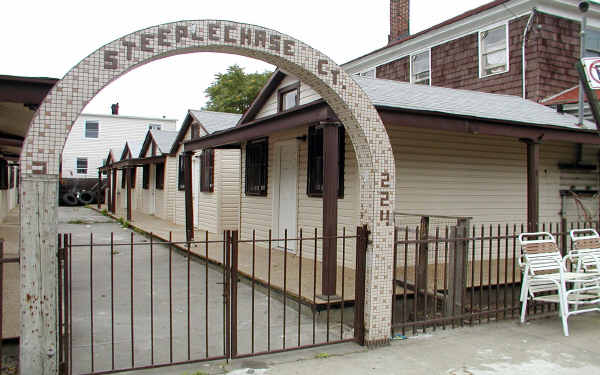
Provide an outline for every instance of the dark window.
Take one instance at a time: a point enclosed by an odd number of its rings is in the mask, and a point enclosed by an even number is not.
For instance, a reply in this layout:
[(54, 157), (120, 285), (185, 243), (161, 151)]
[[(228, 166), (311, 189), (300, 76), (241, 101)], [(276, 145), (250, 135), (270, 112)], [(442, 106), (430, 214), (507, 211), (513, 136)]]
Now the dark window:
[(10, 168), (9, 166), (9, 188), (11, 189), (15, 187), (15, 167), (11, 166)]
[(88, 138), (98, 138), (99, 136), (99, 125), (98, 121), (86, 121), (85, 124), (85, 137)]
[(185, 190), (185, 158), (184, 154), (180, 154), (179, 156), (178, 163), (179, 163), (178, 168), (178, 189), (181, 190)]
[(16, 170), (16, 182), (15, 184), (17, 188), (19, 187), (20, 183), (20, 170), (18, 167)]
[(199, 124), (192, 124), (191, 127), (191, 139), (198, 138), (200, 135), (199, 129), (200, 130)]
[(149, 189), (150, 171), (150, 165), (148, 164), (146, 164), (142, 166), (143, 172), (143, 189)]
[(300, 83), (298, 82), (293, 84), (289, 85), (278, 90), (278, 111), (284, 111), (294, 107), (299, 104), (300, 90)]
[[(309, 127), (308, 138), (308, 164), (307, 195), (313, 197), (323, 197), (323, 128)], [(344, 176), (345, 136), (345, 132), (343, 127), (339, 127), (338, 140), (339, 153), (338, 158), (339, 177), (338, 182), (338, 197), (343, 199), (344, 189)]]
[(200, 156), (200, 192), (214, 192), (214, 149), (205, 149)]
[(9, 185), (8, 164), (6, 160), (2, 159), (0, 159), (0, 189), (4, 190), (8, 189)]
[(88, 159), (86, 158), (77, 158), (76, 161), (76, 170), (77, 174), (87, 174), (88, 163)]
[(248, 142), (246, 146), (246, 158), (245, 162), (246, 166), (245, 171), (245, 191), (247, 195), (265, 196), (267, 195), (268, 151), (268, 138), (264, 138), (264, 139)]
[(156, 170), (155, 183), (156, 189), (162, 190), (164, 187), (164, 170), (165, 164), (163, 163), (165, 162), (156, 164)]
[(152, 124), (152, 123), (148, 125), (148, 129), (151, 130), (161, 130), (161, 124)]
[(121, 171), (121, 188), (124, 189), (126, 188), (126, 180), (127, 176), (126, 171), (127, 170), (123, 169)]

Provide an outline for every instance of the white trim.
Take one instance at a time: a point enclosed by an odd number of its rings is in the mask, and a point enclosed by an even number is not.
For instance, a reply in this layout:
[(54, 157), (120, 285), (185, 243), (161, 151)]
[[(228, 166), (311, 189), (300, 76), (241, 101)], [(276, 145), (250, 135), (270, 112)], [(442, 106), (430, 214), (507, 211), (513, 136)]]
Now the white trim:
[[(505, 21), (491, 25), (484, 29), (480, 29), (478, 32), (478, 61), (479, 79), (506, 73), (510, 72), (510, 58), (509, 27), (509, 21)], [(481, 48), (482, 38), (481, 40), (482, 33), (498, 28), (504, 26), (505, 26), (505, 50), (506, 68), (504, 71), (483, 75), (482, 57), (482, 52)]]
[(115, 118), (137, 119), (143, 120), (158, 121), (177, 121), (177, 119), (163, 118), (147, 117), (139, 116), (119, 115), (115, 115), (84, 113), (82, 113), (78, 116), (82, 118), (89, 117), (94, 117)]
[(432, 73), (431, 68), (432, 68), (431, 51), (431, 47), (427, 48), (409, 55), (409, 80), (411, 84), (415, 84), (413, 76), (414, 76), (413, 71), (413, 57), (420, 54), (427, 52), (428, 52), (428, 60), (429, 68), (428, 70), (429, 74), (428, 81), (429, 79), (429, 83), (430, 87), (432, 85), (431, 80)]

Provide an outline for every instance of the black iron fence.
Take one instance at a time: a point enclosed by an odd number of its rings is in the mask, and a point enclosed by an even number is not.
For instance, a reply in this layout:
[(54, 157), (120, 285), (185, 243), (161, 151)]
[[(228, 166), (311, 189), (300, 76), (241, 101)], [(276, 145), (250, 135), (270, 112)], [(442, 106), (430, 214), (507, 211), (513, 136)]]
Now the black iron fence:
[(221, 238), (206, 237), (192, 242), (176, 242), (170, 237), (165, 241), (132, 233), (112, 233), (109, 239), (99, 239), (89, 233), (89, 238), (76, 240), (69, 234), (59, 235), (60, 283), (59, 305), (60, 343), (59, 359), (65, 374), (97, 374), (219, 359), (237, 358), (350, 341), (363, 342), (364, 273), (367, 237), (366, 228), (359, 227), (356, 234), (348, 235), (345, 230), (337, 237), (338, 247), (336, 295), (324, 296), (321, 292), (322, 275), (318, 252), (325, 238), (317, 235), (316, 230), (307, 236), (301, 231), (293, 238), (274, 238), (270, 232), (266, 239), (258, 239), (253, 231), (251, 238), (239, 239), (237, 231), (226, 231)]
[[(415, 334), (441, 328), (469, 325), (518, 317), (520, 306), (521, 271), (518, 262), (521, 252), (518, 239), (519, 234), (528, 231), (526, 225), (470, 225), (468, 217), (457, 220), (457, 225), (438, 227), (409, 226), (397, 227), (395, 231), (392, 327), (393, 334)], [(564, 256), (573, 248), (569, 234), (570, 229), (585, 228), (598, 228), (598, 223), (582, 222), (563, 222), (542, 224), (539, 229), (553, 234)], [(535, 302), (529, 309), (528, 318), (543, 316), (556, 311), (556, 305)]]

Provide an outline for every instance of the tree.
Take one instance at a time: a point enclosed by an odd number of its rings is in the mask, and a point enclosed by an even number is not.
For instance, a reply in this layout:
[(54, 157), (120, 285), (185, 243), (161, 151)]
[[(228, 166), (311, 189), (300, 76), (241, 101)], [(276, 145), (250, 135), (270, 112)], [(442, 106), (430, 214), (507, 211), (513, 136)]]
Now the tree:
[(272, 73), (268, 71), (261, 73), (254, 73), (246, 74), (243, 68), (236, 64), (227, 68), (227, 73), (219, 73), (215, 75), (215, 80), (205, 91), (209, 98), (208, 102), (203, 109), (213, 111), (233, 113), (242, 113), (247, 110)]

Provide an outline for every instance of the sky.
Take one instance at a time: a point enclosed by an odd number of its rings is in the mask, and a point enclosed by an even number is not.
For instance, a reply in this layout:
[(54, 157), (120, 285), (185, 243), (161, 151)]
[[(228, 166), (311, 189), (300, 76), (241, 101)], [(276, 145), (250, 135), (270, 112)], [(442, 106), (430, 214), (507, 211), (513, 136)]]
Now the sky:
[[(55, 0), (8, 1), (3, 1), (0, 14), (0, 75), (12, 75), (61, 78), (82, 59), (103, 45), (137, 30), (159, 24), (181, 20), (206, 19), (229, 20), (264, 26), (294, 37), (321, 51), (340, 64), (384, 46), (389, 32), (389, 0), (374, 0), (364, 3), (336, 0), (303, 0), (299, 1), (279, 0), (235, 1), (231, 0), (161, 1), (108, 0), (98, 1), (81, 0), (77, 1)], [(223, 72), (232, 64), (239, 64), (248, 72), (271, 70), (276, 68), (261, 61), (234, 55), (210, 53), (195, 53), (170, 57), (147, 64), (123, 76), (102, 90), (83, 111), (87, 113), (109, 114), (111, 103), (119, 102), (121, 115), (174, 118), (181, 122), (189, 109), (200, 109), (207, 100), (204, 91), (213, 81), (216, 73)], [(468, 10), (486, 3), (491, 0), (412, 0), (410, 8), (410, 32), (416, 33)]]

